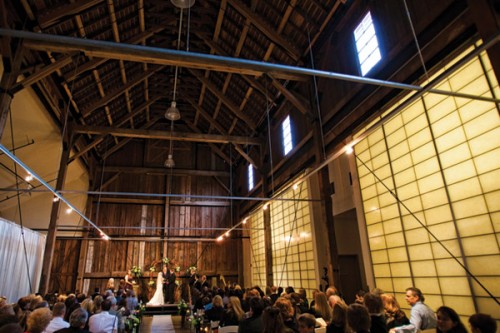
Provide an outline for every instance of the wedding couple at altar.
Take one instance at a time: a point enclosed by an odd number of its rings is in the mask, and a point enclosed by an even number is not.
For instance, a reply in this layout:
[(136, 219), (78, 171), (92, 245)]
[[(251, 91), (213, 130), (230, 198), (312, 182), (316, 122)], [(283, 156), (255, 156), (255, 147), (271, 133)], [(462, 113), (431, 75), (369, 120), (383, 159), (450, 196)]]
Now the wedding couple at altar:
[(150, 305), (156, 305), (173, 304), (176, 286), (176, 277), (175, 270), (172, 266), (169, 270), (166, 265), (164, 265), (162, 271), (158, 273), (156, 285), (156, 290), (153, 297), (151, 299), (147, 304)]

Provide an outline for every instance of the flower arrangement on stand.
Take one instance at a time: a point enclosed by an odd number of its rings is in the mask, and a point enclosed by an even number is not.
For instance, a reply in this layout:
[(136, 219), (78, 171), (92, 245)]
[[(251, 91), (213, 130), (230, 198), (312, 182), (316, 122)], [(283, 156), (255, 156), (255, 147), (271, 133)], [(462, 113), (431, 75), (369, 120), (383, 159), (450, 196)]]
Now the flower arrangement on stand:
[(130, 315), (126, 318), (125, 323), (126, 327), (126, 331), (130, 333), (138, 333), (139, 331), (139, 327), (142, 320), (143, 313), (145, 312), (145, 305), (141, 302)]
[(142, 275), (142, 268), (139, 266), (133, 266), (131, 270), (131, 272), (136, 278), (140, 278)]

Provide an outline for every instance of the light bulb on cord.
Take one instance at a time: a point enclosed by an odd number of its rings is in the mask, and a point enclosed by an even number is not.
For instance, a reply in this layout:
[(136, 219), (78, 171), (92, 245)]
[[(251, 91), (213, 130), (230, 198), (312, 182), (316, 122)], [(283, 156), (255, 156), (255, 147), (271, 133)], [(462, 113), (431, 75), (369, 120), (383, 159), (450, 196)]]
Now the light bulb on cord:
[(351, 154), (353, 153), (353, 149), (351, 145), (347, 145), (345, 150), (347, 154)]
[(33, 180), (33, 177), (31, 173), (28, 173), (26, 177), (25, 178), (26, 181), (28, 182)]

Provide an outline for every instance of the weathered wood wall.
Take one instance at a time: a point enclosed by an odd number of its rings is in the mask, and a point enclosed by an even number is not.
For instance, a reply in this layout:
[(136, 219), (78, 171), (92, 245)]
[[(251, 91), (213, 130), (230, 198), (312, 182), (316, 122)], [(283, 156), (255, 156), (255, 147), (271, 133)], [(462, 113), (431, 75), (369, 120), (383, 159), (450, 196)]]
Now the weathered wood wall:
[[(123, 172), (102, 191), (156, 194), (202, 195), (207, 197), (201, 198), (174, 197), (170, 199), (163, 197), (148, 196), (144, 197), (131, 194), (123, 196), (102, 195), (93, 197), (92, 220), (97, 224), (111, 237), (111, 241), (95, 240), (89, 252), (85, 244), (90, 242), (57, 240), (59, 260), (55, 261), (52, 272), (59, 271), (66, 261), (69, 266), (63, 269), (72, 273), (71, 278), (59, 279), (52, 284), (54, 290), (64, 291), (68, 290), (83, 289), (83, 284), (76, 285), (76, 275), (89, 280), (87, 292), (92, 293), (95, 287), (104, 288), (109, 277), (114, 277), (116, 283), (123, 278), (127, 270), (135, 266), (142, 266), (145, 280), (149, 280), (149, 268), (152, 263), (164, 257), (176, 260), (181, 269), (179, 276), (183, 276), (188, 266), (197, 265), (200, 274), (205, 274), (209, 277), (222, 275), (232, 281), (238, 281), (238, 255), (236, 250), (241, 239), (229, 239), (221, 243), (216, 243), (214, 239), (224, 231), (211, 228), (227, 228), (232, 224), (230, 201), (218, 198), (213, 200), (210, 196), (228, 196), (229, 177), (216, 179), (212, 176), (127, 173)], [(142, 143), (138, 141), (129, 143), (126, 152), (114, 154), (106, 163), (103, 172), (95, 177), (94, 183), (97, 188), (101, 185), (100, 177), (103, 176), (102, 184), (116, 174), (106, 171), (106, 166), (161, 167), (166, 157), (166, 150), (163, 143), (153, 142)], [(189, 169), (223, 171), (227, 166), (212, 154), (207, 146), (198, 147), (194, 144), (185, 144), (175, 149), (174, 156), (177, 169)], [(85, 251), (80, 260), (85, 262), (78, 263), (79, 251)], [(99, 237), (92, 230), (89, 237)], [(69, 253), (70, 244), (75, 252)], [(141, 199), (140, 203), (134, 203), (134, 199)], [(80, 250), (80, 243), (84, 245)], [(162, 268), (157, 265), (157, 270)]]

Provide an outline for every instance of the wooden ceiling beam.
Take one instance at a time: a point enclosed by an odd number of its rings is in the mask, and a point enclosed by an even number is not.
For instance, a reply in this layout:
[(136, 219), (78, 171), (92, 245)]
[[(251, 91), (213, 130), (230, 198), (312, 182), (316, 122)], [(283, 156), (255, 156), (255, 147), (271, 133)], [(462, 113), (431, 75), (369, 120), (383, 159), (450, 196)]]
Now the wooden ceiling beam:
[[(230, 175), (227, 171), (206, 170), (184, 169), (173, 168), (159, 167), (139, 167), (117, 166), (110, 166), (106, 165), (104, 168), (104, 173), (109, 173), (120, 172), (126, 174), (137, 174), (160, 175), (164, 175), (185, 176), (200, 176), (213, 177), (211, 176), (220, 177), (229, 177)], [(97, 172), (100, 173), (102, 172), (102, 168), (98, 168)]]
[(301, 56), (294, 46), (284, 38), (273, 28), (266, 22), (243, 3), (239, 0), (228, 0), (229, 4), (237, 10), (241, 14), (245, 17), (250, 20), (255, 27), (266, 35), (272, 42), (276, 44), (280, 47), (295, 61), (299, 61)]
[(104, 1), (105, 0), (80, 0), (70, 3), (66, 4), (62, 4), (58, 6), (49, 10), (42, 11), (38, 16), (38, 20), (39, 26), (43, 29), (45, 29), (56, 23), (60, 20), (72, 15), (76, 15), (81, 12), (94, 6)]
[[(233, 161), (218, 147), (214, 144), (212, 143), (208, 143), (209, 147), (218, 155), (224, 160), (229, 164), (227, 165), (232, 165), (233, 163)], [(186, 123), (194, 132), (199, 133), (201, 132), (194, 124), (190, 122), (185, 120)]]
[[(116, 126), (119, 127), (123, 126), (126, 123), (130, 121), (130, 119), (138, 115), (148, 108), (158, 100), (161, 98), (158, 96), (145, 103), (138, 107), (135, 112), (126, 116), (116, 123)], [(68, 163), (70, 163), (76, 159), (83, 155), (95, 147), (104, 140), (106, 135), (101, 135), (93, 140), (92, 142), (80, 150), (75, 154), (69, 158)]]
[(148, 78), (157, 72), (165, 68), (165, 66), (161, 66), (150, 70), (142, 76), (140, 76), (129, 82), (123, 86), (115, 90), (105, 97), (100, 100), (95, 102), (88, 107), (84, 110), (82, 112), (83, 117), (87, 117), (93, 112), (99, 108), (104, 106), (120, 96), (124, 93), (129, 89), (141, 83)]
[(239, 136), (235, 136), (191, 133), (170, 132), (159, 130), (131, 129), (125, 128), (114, 128), (98, 126), (91, 126), (73, 125), (73, 133), (103, 135), (110, 135), (118, 137), (139, 138), (150, 139), (182, 141), (197, 142), (222, 143), (234, 143), (256, 145), (261, 145), (263, 141), (259, 138), (255, 138)]
[(15, 84), (13, 88), (14, 93), (19, 91), (24, 88), (28, 87), (42, 79), (48, 76), (54, 72), (69, 64), (73, 62), (72, 55), (67, 55), (50, 64), (43, 67), (39, 69), (21, 81)]
[(188, 70), (201, 82), (215, 95), (227, 106), (229, 110), (233, 112), (238, 118), (242, 120), (254, 131), (256, 127), (255, 122), (248, 116), (241, 111), (237, 105), (236, 105), (226, 96), (212, 83), (207, 79), (195, 71), (193, 70)]
[(278, 89), (284, 96), (287, 100), (291, 102), (299, 111), (305, 115), (311, 114), (310, 113), (310, 109), (296, 96), (279, 82), (275, 79), (271, 77), (272, 83), (272, 85)]

